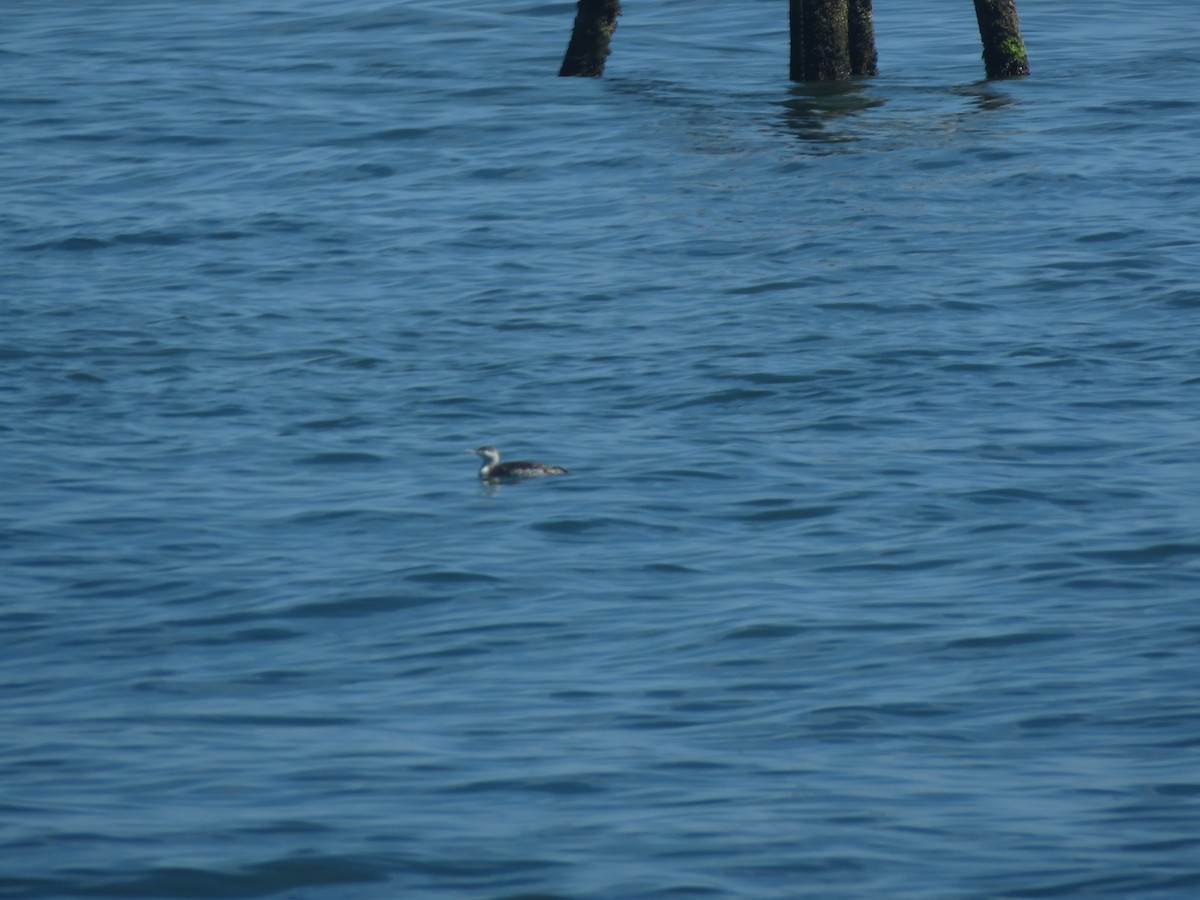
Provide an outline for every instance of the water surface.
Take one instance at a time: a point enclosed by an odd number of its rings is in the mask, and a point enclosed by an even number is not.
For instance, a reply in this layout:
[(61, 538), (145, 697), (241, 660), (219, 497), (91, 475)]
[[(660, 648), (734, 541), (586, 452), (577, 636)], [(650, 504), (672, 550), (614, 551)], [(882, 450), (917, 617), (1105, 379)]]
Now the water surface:
[[(573, 5), (505, 2), (52, 3), (12, 9), (2, 44), (0, 258), (0, 684), (0, 894), (16, 898), (91, 897), (1192, 897), (1200, 883), (1197, 679), (1200, 656), (1200, 271), (1200, 107), (1193, 16), (1178, 5), (1020, 3), (1034, 76), (1021, 82), (985, 82), (969, 3), (878, 3), (881, 77), (839, 86), (788, 83), (786, 13), (778, 1), (627, 3), (604, 80), (555, 79)], [(522, 485), (482, 486), (464, 449), (486, 443), (579, 473)]]

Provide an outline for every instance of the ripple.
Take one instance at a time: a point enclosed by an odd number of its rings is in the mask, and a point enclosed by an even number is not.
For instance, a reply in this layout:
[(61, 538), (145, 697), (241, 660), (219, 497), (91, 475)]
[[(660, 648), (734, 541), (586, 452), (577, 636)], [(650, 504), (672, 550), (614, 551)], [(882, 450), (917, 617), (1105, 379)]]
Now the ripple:
[(750, 514), (746, 514), (738, 517), (742, 521), (753, 523), (772, 523), (820, 518), (835, 514), (839, 508), (831, 506), (790, 506), (790, 507), (768, 510)]
[(803, 629), (798, 626), (778, 624), (767, 624), (763, 623), (740, 627), (723, 635), (721, 640), (758, 640), (788, 637), (801, 633)]
[(1005, 649), (1011, 647), (1062, 640), (1070, 636), (1066, 633), (1061, 632), (1026, 631), (1001, 634), (972, 636), (951, 641), (946, 643), (945, 647), (949, 649)]
[[(392, 613), (434, 603), (442, 602), (443, 598), (428, 596), (404, 594), (384, 594), (351, 596), (327, 601), (317, 601), (290, 608), (285, 615), (289, 618), (334, 618), (368, 616)], [(483, 580), (469, 577), (433, 578), (416, 576), (408, 579), (438, 583)]]
[(1086, 558), (1097, 559), (1122, 565), (1151, 565), (1179, 559), (1189, 559), (1200, 555), (1200, 544), (1172, 543), (1164, 543), (1137, 547), (1081, 551), (1079, 555)]
[(363, 451), (328, 451), (301, 458), (296, 461), (301, 464), (312, 465), (330, 465), (334, 466), (343, 465), (349, 466), (367, 464), (376, 464), (386, 462), (385, 458), (377, 454)]
[[(159, 867), (133, 878), (114, 878), (109, 873), (81, 871), (78, 877), (92, 882), (93, 887), (82, 892), (89, 896), (155, 897), (217, 897), (222, 896), (267, 897), (283, 891), (302, 890), (313, 886), (358, 885), (381, 883), (388, 879), (389, 867), (386, 860), (369, 857), (341, 855), (312, 855), (301, 857), (288, 857), (255, 864), (239, 870), (179, 867)], [(80, 883), (57, 882), (59, 888), (71, 893), (80, 892)]]
[(496, 583), (502, 581), (500, 578), (483, 573), (460, 570), (434, 570), (405, 575), (405, 580), (421, 583), (439, 585), (448, 585), (482, 583)]

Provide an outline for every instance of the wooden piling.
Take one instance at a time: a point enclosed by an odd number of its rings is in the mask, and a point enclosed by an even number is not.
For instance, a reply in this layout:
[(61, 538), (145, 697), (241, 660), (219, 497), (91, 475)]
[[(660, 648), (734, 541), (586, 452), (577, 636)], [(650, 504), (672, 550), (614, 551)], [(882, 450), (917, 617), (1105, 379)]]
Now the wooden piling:
[(561, 76), (586, 77), (598, 77), (603, 74), (605, 62), (610, 52), (610, 42), (617, 24), (617, 18), (621, 12), (619, 0), (579, 0), (571, 38), (559, 74)]
[(796, 79), (793, 72), (793, 80), (823, 81), (848, 79), (852, 72), (849, 42), (849, 0), (803, 0), (802, 32), (804, 66), (802, 79)]
[[(793, 81), (846, 80), (854, 76), (869, 76), (878, 74), (878, 58), (875, 45), (871, 0), (789, 0), (790, 56), (789, 74)], [(578, 0), (572, 35), (560, 71), (560, 76), (595, 77), (602, 75), (621, 8), (620, 0)], [(987, 79), (1023, 77), (1029, 74), (1027, 54), (1021, 35), (1015, 0), (974, 0), (981, 37)]]
[(1022, 77), (1030, 74), (1027, 55), (1021, 35), (1015, 0), (974, 0), (983, 47), (983, 56), (987, 79), (998, 79)]
[(848, 35), (851, 69), (852, 74), (856, 76), (873, 76), (878, 74), (878, 56), (875, 43), (873, 24), (872, 0), (849, 0), (848, 15)]
[(804, 14), (805, 0), (789, 0), (789, 33), (790, 41), (789, 74), (790, 79), (797, 82), (805, 80), (804, 27)]

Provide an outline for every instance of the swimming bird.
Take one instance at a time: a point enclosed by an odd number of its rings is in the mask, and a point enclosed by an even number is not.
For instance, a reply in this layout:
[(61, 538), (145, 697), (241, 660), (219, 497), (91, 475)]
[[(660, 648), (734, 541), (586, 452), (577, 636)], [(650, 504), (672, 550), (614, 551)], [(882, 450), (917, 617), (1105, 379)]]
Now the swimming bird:
[(483, 463), (479, 471), (479, 478), (486, 480), (516, 480), (561, 474), (570, 474), (569, 470), (561, 467), (530, 461), (516, 461), (501, 463), (499, 451), (493, 446), (486, 445), (465, 451), (482, 457)]

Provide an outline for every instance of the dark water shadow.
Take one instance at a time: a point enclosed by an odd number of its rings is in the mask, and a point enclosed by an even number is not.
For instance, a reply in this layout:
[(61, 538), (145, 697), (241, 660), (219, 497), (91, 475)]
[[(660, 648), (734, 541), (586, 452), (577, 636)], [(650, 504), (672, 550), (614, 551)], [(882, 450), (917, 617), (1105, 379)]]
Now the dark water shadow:
[[(917, 87), (916, 92), (927, 97), (917, 102), (917, 109), (908, 109), (914, 105), (913, 88), (899, 83), (891, 84), (874, 79), (858, 79), (850, 81), (792, 83), (785, 98), (775, 102), (780, 111), (778, 126), (780, 130), (808, 145), (808, 152), (823, 146), (818, 152), (836, 152), (839, 145), (854, 144), (885, 132), (894, 133), (898, 122), (910, 114), (920, 117), (924, 126), (943, 129), (948, 125), (956, 125), (978, 116), (1011, 108), (1020, 101), (1003, 83), (982, 80), (965, 84)], [(879, 120), (865, 118), (863, 114), (892, 103), (892, 112)], [(954, 98), (953, 109), (945, 108), (943, 101)], [(879, 127), (868, 128), (866, 123), (876, 121)]]
[(856, 141), (860, 137), (847, 126), (853, 118), (864, 111), (881, 106), (886, 102), (882, 98), (869, 93), (870, 81), (862, 79), (848, 81), (812, 82), (794, 83), (790, 86), (787, 97), (779, 103), (782, 129), (805, 142), (836, 144)]
[(666, 79), (626, 78), (606, 79), (606, 89), (684, 118), (691, 132), (706, 127), (724, 143), (737, 144), (737, 129), (747, 127), (746, 108), (768, 108), (766, 129), (803, 144), (806, 157), (852, 151), (863, 143), (900, 135), (952, 128), (981, 114), (1008, 109), (1021, 100), (1011, 89), (1011, 82), (921, 83), (880, 77), (824, 82), (789, 82), (781, 94), (766, 84), (761, 91), (727, 90)]
[(974, 106), (976, 112), (985, 113), (1004, 109), (1016, 105), (1017, 99), (1012, 93), (998, 88), (995, 81), (979, 81), (954, 87), (949, 92), (954, 95), (970, 99)]

